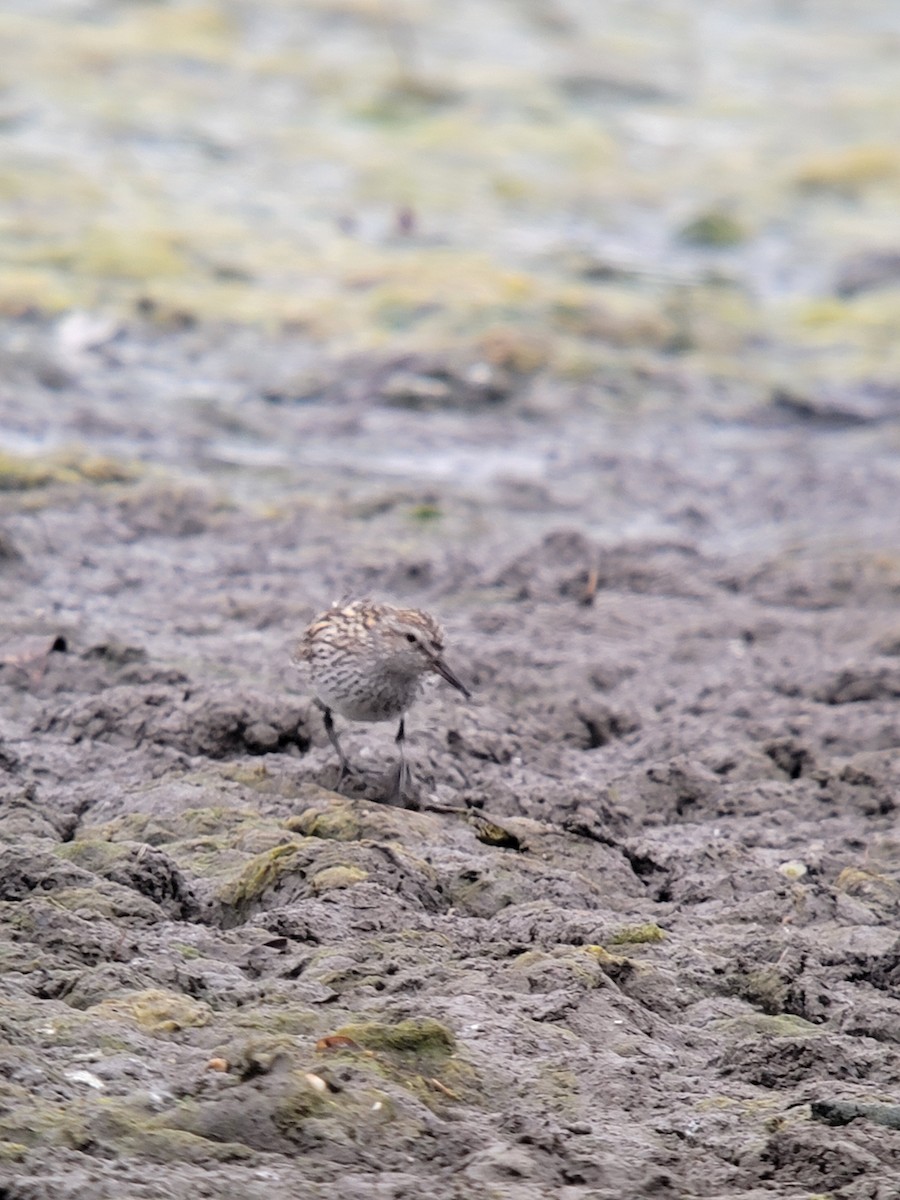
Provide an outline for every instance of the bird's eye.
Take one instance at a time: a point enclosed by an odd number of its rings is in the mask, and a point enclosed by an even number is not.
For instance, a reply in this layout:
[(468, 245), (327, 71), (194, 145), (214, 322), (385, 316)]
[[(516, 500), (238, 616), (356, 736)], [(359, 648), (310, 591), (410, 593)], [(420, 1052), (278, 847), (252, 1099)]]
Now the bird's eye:
[(405, 635), (407, 641), (411, 644), (415, 644), (417, 640), (416, 636), (410, 632)]

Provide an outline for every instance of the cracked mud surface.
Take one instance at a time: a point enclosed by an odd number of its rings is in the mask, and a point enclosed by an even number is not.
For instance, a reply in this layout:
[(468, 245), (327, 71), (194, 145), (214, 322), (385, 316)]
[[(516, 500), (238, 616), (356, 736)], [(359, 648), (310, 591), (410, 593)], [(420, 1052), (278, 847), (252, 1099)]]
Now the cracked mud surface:
[[(897, 1196), (900, 1132), (864, 1118), (833, 1128), (812, 1118), (813, 1102), (894, 1103), (900, 1063), (900, 839), (897, 832), (900, 726), (899, 412), (842, 427), (781, 405), (709, 392), (679, 369), (655, 377), (658, 402), (628, 415), (599, 409), (576, 387), (522, 379), (498, 402), (400, 409), (376, 387), (385, 365), (354, 361), (322, 401), (272, 404), (258, 378), (229, 393), (237, 361), (289, 360), (292, 346), (201, 330), (165, 336), (135, 324), (84, 358), (76, 377), (53, 389), (26, 375), (3, 399), (2, 422), (33, 438), (51, 426), (127, 469), (74, 468), (1, 495), (4, 638), (0, 671), (1, 1183), (6, 1200), (274, 1195), (595, 1200), (648, 1197)], [(438, 683), (408, 721), (420, 811), (399, 810), (371, 800), (393, 760), (392, 728), (342, 726), (346, 747), (364, 774), (339, 796), (335, 758), (288, 654), (295, 635), (334, 596), (367, 593), (431, 609), (446, 624), (448, 660), (476, 693), (471, 704)], [(45, 352), (54, 330), (27, 320), (16, 332)], [(190, 398), (198, 374), (210, 394)]]

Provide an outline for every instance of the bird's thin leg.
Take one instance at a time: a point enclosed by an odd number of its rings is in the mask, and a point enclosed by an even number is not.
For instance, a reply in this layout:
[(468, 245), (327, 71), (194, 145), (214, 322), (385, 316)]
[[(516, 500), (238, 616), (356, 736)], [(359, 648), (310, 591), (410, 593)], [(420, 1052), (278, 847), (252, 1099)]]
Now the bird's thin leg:
[(351, 772), (350, 764), (340, 744), (333, 721), (331, 710), (320, 701), (316, 700), (316, 704), (322, 711), (325, 730), (330, 742), (338, 755), (341, 769), (337, 783), (338, 787)]
[(405, 718), (401, 717), (395, 741), (399, 751), (399, 761), (397, 769), (389, 799), (393, 801), (401, 800), (409, 782), (409, 770), (405, 758)]

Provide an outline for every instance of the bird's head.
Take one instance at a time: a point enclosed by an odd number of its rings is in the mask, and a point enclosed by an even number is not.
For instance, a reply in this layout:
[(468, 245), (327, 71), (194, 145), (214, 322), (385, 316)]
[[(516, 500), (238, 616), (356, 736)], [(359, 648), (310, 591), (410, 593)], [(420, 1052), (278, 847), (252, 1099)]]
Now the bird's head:
[(443, 633), (441, 627), (430, 615), (419, 610), (395, 610), (387, 620), (385, 631), (390, 640), (392, 657), (405, 673), (414, 674), (437, 673), (467, 698), (471, 697), (469, 690), (449, 668), (443, 658)]

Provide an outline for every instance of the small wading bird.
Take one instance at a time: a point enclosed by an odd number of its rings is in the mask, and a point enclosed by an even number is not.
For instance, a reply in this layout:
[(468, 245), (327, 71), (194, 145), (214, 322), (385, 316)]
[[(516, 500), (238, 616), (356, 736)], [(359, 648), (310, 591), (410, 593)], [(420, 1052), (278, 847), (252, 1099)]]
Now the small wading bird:
[(294, 663), (306, 669), (314, 700), (323, 713), (325, 730), (341, 764), (338, 787), (352, 770), (334, 728), (333, 712), (351, 721), (379, 722), (400, 718), (395, 740), (401, 756), (388, 800), (401, 799), (410, 777), (404, 754), (406, 712), (418, 697), (424, 675), (436, 672), (468, 699), (471, 694), (443, 660), (443, 632), (434, 617), (420, 610), (399, 608), (365, 599), (336, 605), (316, 618), (305, 631), (293, 655)]

